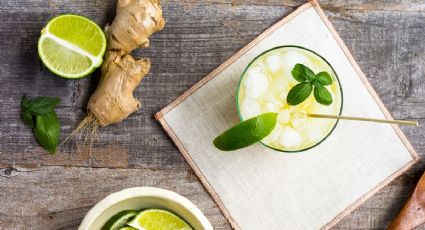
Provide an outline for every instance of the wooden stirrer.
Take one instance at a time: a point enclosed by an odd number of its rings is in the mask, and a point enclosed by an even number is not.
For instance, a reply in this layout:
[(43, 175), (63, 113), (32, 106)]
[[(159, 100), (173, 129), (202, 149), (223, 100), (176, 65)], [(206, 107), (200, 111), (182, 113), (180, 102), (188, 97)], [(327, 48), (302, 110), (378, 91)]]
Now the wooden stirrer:
[(309, 117), (318, 118), (333, 119), (348, 120), (367, 121), (372, 122), (385, 123), (403, 125), (409, 125), (418, 126), (418, 122), (416, 121), (393, 120), (380, 119), (372, 118), (357, 117), (345, 116), (332, 115), (322, 114), (305, 114)]

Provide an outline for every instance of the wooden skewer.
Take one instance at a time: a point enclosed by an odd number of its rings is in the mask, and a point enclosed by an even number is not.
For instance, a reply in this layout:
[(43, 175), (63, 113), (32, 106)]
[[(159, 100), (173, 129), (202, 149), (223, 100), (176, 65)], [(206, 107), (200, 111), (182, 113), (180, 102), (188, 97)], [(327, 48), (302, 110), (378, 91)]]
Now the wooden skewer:
[(403, 125), (409, 125), (418, 126), (418, 122), (416, 121), (393, 120), (370, 118), (357, 117), (345, 116), (330, 115), (322, 114), (307, 114), (308, 117), (319, 118), (335, 119), (348, 120), (367, 121), (372, 122), (385, 123)]

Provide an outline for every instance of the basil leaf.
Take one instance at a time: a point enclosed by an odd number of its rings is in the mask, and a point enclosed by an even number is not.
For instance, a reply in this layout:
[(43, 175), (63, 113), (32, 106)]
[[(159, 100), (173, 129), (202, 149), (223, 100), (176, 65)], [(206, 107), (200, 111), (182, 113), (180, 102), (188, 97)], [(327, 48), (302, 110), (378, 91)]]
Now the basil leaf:
[(24, 123), (25, 124), (32, 128), (34, 128), (34, 122), (35, 124), (33, 117), (33, 116), (29, 110), (25, 110), (21, 112), (21, 116)]
[(305, 73), (307, 81), (313, 81), (316, 77), (313, 71), (306, 66), (305, 67)]
[(315, 79), (311, 82), (314, 87), (318, 87), (323, 86), (317, 79)]
[(306, 66), (302, 64), (299, 63), (295, 65), (291, 72), (292, 75), (298, 82), (311, 81), (314, 79), (315, 79), (315, 75), (313, 71)]
[(33, 129), (35, 136), (38, 141), (49, 153), (54, 154), (57, 146), (59, 142), (60, 132), (60, 123), (58, 118), (55, 112), (51, 110), (51, 112), (44, 115), (36, 115), (35, 129)]
[(21, 101), (21, 109), (24, 110), (28, 109), (30, 105), (30, 103), (26, 96), (24, 96), (26, 95), (22, 96)]
[(301, 103), (307, 99), (310, 95), (313, 89), (313, 88), (312, 84), (308, 82), (303, 82), (305, 83), (301, 83), (293, 87), (289, 92), (286, 99), (288, 104), (291, 105), (297, 105)]
[(332, 96), (328, 90), (323, 86), (319, 86), (314, 88), (314, 96), (317, 102), (324, 105), (330, 105), (333, 101)]
[(32, 113), (40, 115), (45, 115), (49, 113), (59, 104), (60, 100), (59, 98), (55, 98), (39, 96), (32, 100), (31, 100), (29, 108), (30, 109)]
[(21, 117), (24, 123), (32, 128), (34, 127), (33, 115), (32, 114), (28, 109), (29, 105), (30, 107), (30, 103), (25, 95), (21, 99)]
[(329, 85), (331, 85), (333, 81), (330, 75), (328, 74), (330, 73), (325, 72), (321, 72), (316, 75), (316, 80), (321, 84), (324, 86)]
[(31, 127), (37, 140), (49, 153), (54, 154), (57, 146), (59, 142), (60, 134), (60, 123), (54, 109), (60, 101), (60, 98), (41, 97), (37, 97), (32, 100), (28, 100), (26, 96), (23, 96), (21, 100), (21, 108), (22, 110), (21, 115), (24, 123)]
[(306, 81), (305, 72), (305, 66), (302, 64), (296, 64), (292, 70), (291, 73), (295, 80), (299, 81), (297, 82), (302, 82)]

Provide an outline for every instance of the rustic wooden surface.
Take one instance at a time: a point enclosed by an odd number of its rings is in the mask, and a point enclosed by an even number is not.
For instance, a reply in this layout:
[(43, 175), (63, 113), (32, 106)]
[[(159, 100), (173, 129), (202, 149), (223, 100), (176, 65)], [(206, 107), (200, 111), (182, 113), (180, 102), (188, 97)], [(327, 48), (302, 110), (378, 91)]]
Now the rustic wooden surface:
[[(0, 106), (0, 229), (76, 229), (88, 209), (109, 193), (133, 186), (157, 186), (173, 190), (192, 200), (206, 215), (216, 229), (229, 229), (230, 226), (173, 144), (151, 116), (185, 91), (262, 31), (303, 3), (303, 1), (281, 0), (234, 0), (176, 0), (164, 1), (163, 6), (167, 25), (163, 31), (153, 36), (150, 49), (137, 51), (134, 55), (151, 57), (153, 64), (152, 70), (134, 94), (142, 101), (143, 109), (120, 124), (101, 129), (99, 138), (90, 155), (86, 145), (77, 150), (64, 146), (56, 156), (50, 156), (38, 145), (31, 132), (20, 120), (19, 102), (22, 95), (34, 96), (43, 95), (60, 97), (62, 101), (57, 111), (62, 123), (62, 135), (66, 137), (84, 116), (86, 102), (99, 76), (96, 72), (91, 78), (75, 81), (60, 79), (43, 68), (37, 56), (36, 45), (40, 30), (52, 16), (63, 13), (75, 13), (88, 16), (103, 26), (112, 20), (115, 13), (115, 0), (77, 0), (73, 1), (51, 0), (1, 0), (0, 5)], [(326, 13), (386, 105), (396, 119), (415, 119), (425, 122), (425, 1), (381, 0), (377, 1), (355, 0), (325, 0), (320, 2)], [(421, 161), (407, 173), (397, 179), (337, 225), (334, 229), (384, 229), (398, 212), (425, 168), (425, 161)], [(425, 127), (401, 127), (421, 157), (425, 152)]]

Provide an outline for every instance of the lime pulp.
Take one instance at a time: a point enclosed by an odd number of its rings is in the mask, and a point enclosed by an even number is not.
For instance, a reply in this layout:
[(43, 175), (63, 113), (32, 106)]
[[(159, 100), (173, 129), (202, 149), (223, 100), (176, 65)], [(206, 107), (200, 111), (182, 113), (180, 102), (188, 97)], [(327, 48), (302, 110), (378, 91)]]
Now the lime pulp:
[(46, 26), (42, 31), (38, 44), (38, 53), (44, 65), (52, 72), (61, 77), (71, 79), (77, 79), (87, 76), (102, 64), (103, 58), (106, 48), (106, 38), (101, 28), (95, 23), (89, 19), (78, 15), (67, 14), (58, 16), (50, 20)]
[(128, 223), (128, 225), (135, 228), (139, 230), (177, 230), (175, 229), (182, 230), (193, 230), (191, 226), (182, 219), (176, 215), (171, 212), (165, 210), (157, 209), (147, 209), (140, 212), (133, 220)]

